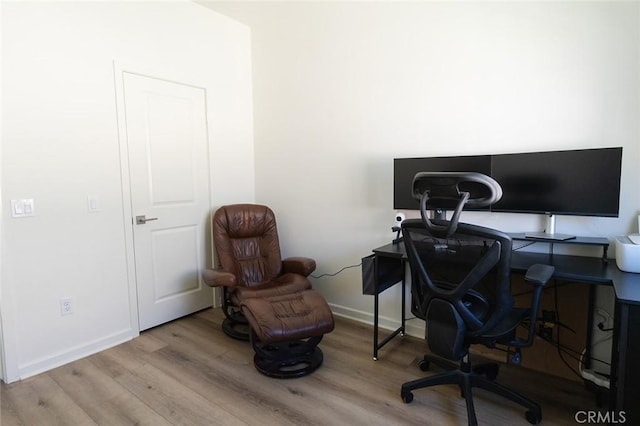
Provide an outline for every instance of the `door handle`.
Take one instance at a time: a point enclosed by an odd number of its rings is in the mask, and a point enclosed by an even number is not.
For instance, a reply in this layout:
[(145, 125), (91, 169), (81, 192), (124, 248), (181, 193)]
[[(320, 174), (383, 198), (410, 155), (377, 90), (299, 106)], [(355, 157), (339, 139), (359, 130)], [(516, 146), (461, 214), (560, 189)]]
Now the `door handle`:
[(146, 222), (151, 221), (158, 220), (158, 218), (146, 218), (145, 215), (140, 215), (135, 217), (136, 220), (136, 224), (141, 225), (141, 224), (145, 224)]

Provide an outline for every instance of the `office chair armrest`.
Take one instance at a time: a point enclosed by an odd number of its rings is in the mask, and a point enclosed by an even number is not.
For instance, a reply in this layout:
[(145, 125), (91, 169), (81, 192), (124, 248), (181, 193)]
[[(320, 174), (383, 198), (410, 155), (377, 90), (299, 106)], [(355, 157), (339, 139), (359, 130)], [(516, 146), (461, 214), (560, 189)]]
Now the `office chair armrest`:
[(310, 258), (304, 257), (291, 257), (286, 259), (283, 259), (282, 264), (284, 273), (296, 273), (302, 275), (306, 277), (310, 275), (316, 268), (316, 264), (315, 260)]
[(234, 274), (218, 269), (207, 269), (203, 271), (202, 276), (203, 279), (206, 284), (211, 287), (217, 287), (221, 286), (228, 287), (236, 287), (236, 278)]
[(528, 310), (529, 326), (526, 340), (518, 338), (510, 342), (510, 346), (517, 347), (527, 347), (532, 345), (537, 329), (537, 325), (538, 311), (541, 299), (543, 288), (551, 278), (555, 269), (553, 266), (540, 264), (535, 264), (529, 267), (525, 275), (525, 282), (535, 286), (532, 292), (531, 305)]
[(525, 281), (534, 285), (543, 286), (547, 284), (553, 274), (555, 269), (553, 266), (541, 264), (535, 264), (528, 268), (525, 277)]

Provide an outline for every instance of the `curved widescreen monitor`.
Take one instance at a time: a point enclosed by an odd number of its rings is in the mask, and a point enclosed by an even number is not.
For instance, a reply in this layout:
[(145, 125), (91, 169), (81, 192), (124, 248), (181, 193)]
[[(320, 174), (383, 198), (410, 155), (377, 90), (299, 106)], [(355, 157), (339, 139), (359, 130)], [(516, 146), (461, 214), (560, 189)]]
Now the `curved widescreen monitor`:
[[(478, 172), (486, 175), (490, 175), (491, 169), (491, 155), (481, 155), (479, 156), (471, 156), (412, 158), (398, 158), (394, 159), (394, 208), (400, 210), (420, 210), (420, 205), (419, 201), (413, 198), (413, 190), (412, 186), (414, 177), (418, 172)], [(488, 211), (489, 207), (482, 209)]]
[(491, 207), (491, 211), (502, 212), (535, 213), (587, 216), (618, 217), (619, 206), (622, 148), (605, 148), (578, 150), (497, 155), (492, 156), (491, 176), (503, 187), (503, 198)]
[(468, 171), (484, 173), (492, 177), (502, 186), (503, 198), (489, 209), (498, 212), (533, 213), (558, 215), (617, 217), (619, 213), (620, 185), (622, 157), (622, 148), (607, 148), (494, 155), (415, 158), (394, 158), (394, 209), (419, 210), (419, 202), (412, 197), (412, 180), (416, 173), (424, 171)]

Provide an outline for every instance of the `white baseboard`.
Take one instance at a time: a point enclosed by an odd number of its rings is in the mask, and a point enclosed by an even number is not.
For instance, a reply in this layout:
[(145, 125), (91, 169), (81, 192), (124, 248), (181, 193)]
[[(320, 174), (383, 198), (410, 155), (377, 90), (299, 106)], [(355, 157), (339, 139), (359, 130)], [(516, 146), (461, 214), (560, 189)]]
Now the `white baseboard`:
[[(57, 353), (42, 359), (18, 366), (18, 377), (7, 377), (5, 382), (10, 383), (17, 380), (21, 380), (44, 372), (110, 348), (135, 338), (139, 334), (131, 329), (126, 329), (65, 351)], [(354, 309), (336, 304), (329, 304), (334, 315), (369, 325), (373, 325), (373, 313)], [(424, 321), (416, 320), (405, 321), (405, 334), (419, 338), (424, 338)], [(386, 331), (393, 331), (400, 327), (400, 319), (379, 316), (379, 329)]]
[[(329, 303), (332, 312), (336, 316), (349, 319), (370, 325), (374, 323), (373, 313), (354, 309), (340, 305)], [(413, 337), (424, 338), (424, 321), (417, 319), (405, 320), (405, 334)], [(380, 330), (392, 331), (398, 329), (401, 324), (399, 318), (391, 318), (379, 315), (378, 322)]]
[(18, 367), (18, 377), (8, 377), (6, 383), (24, 379), (47, 371), (66, 364), (110, 348), (130, 340), (139, 335), (131, 329), (126, 329), (81, 345), (75, 347), (32, 362), (27, 363)]

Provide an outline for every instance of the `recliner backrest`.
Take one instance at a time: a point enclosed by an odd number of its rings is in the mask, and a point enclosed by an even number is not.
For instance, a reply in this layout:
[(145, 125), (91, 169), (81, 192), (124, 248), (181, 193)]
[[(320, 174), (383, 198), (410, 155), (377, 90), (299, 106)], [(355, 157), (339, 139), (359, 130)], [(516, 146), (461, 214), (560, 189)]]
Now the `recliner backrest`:
[(215, 213), (212, 220), (213, 236), (218, 262), (223, 269), (234, 274), (239, 281), (239, 285), (250, 287), (256, 286), (270, 281), (282, 273), (282, 261), (274, 212), (268, 206), (251, 204), (239, 204), (220, 207)]

